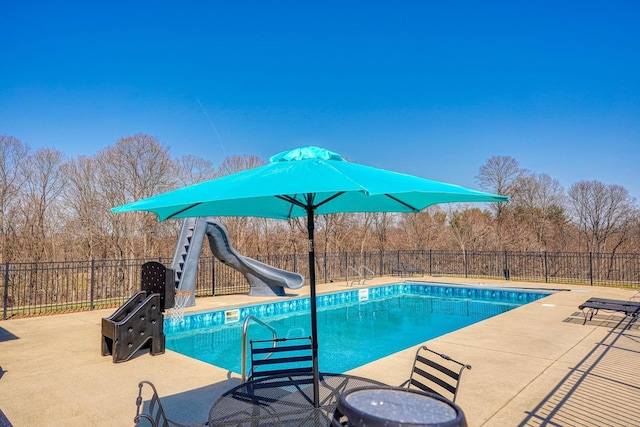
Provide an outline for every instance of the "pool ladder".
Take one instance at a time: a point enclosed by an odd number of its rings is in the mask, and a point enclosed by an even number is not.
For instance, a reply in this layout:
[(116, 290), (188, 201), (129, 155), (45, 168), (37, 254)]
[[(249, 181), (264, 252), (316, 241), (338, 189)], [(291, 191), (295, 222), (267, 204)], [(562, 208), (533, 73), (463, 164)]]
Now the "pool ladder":
[[(274, 328), (252, 314), (245, 319), (243, 326), (242, 349), (242, 382), (247, 382), (247, 343), (251, 343), (251, 369), (248, 376), (249, 380), (261, 377), (286, 374), (290, 376), (307, 375), (313, 373), (313, 350), (311, 337), (296, 337), (278, 338)], [(272, 340), (248, 340), (248, 327), (252, 321), (270, 330), (273, 336)], [(301, 327), (300, 331), (305, 332)]]
[[(375, 273), (365, 265), (361, 265), (359, 270), (353, 267), (349, 266), (347, 270), (347, 286), (353, 286), (355, 283), (359, 286), (364, 284), (366, 280), (370, 280), (375, 277)], [(349, 274), (348, 276), (349, 271), (354, 271), (356, 278), (349, 282)]]
[[(277, 345), (277, 333), (275, 329), (262, 320), (257, 317), (253, 315), (248, 315), (245, 319), (242, 330), (242, 356), (241, 354), (242, 364), (241, 371), (242, 383), (246, 382), (247, 374), (247, 360), (248, 328), (251, 321), (266, 328), (272, 332), (273, 338), (273, 347), (275, 348)], [(273, 354), (271, 353), (264, 358), (268, 358)], [(251, 375), (251, 372), (248, 374)]]

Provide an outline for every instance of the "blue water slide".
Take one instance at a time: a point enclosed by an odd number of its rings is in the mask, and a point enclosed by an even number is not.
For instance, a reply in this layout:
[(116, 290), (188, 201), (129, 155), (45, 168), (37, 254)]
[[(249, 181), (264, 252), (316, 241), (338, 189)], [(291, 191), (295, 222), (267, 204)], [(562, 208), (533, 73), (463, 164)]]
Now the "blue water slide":
[(196, 281), (198, 261), (201, 253), (205, 235), (207, 236), (210, 248), (214, 256), (222, 262), (241, 272), (250, 284), (250, 290), (249, 295), (262, 296), (282, 296), (286, 295), (284, 288), (297, 289), (303, 286), (305, 281), (304, 277), (300, 274), (280, 269), (242, 255), (235, 250), (229, 240), (228, 232), (222, 224), (210, 218), (200, 217), (196, 218), (186, 218), (183, 223), (171, 266), (176, 275), (176, 289), (188, 291), (192, 294), (187, 301), (186, 306), (195, 306), (194, 294)]

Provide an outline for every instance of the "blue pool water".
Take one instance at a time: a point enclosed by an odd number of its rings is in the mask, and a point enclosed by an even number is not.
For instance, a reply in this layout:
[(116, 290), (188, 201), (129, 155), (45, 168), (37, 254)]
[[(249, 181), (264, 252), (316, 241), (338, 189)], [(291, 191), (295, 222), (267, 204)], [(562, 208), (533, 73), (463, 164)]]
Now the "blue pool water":
[[(398, 284), (317, 296), (318, 318), (319, 365), (321, 371), (341, 373), (423, 342), (547, 296), (549, 292), (525, 291), (480, 287), (422, 284)], [(279, 337), (310, 337), (309, 297), (184, 316), (184, 323), (165, 321), (165, 332), (167, 339), (167, 348), (205, 362), (239, 373), (241, 368), (242, 326), (244, 319), (251, 313), (275, 328)], [(249, 329), (249, 339), (271, 339), (273, 334), (263, 327), (252, 324)]]

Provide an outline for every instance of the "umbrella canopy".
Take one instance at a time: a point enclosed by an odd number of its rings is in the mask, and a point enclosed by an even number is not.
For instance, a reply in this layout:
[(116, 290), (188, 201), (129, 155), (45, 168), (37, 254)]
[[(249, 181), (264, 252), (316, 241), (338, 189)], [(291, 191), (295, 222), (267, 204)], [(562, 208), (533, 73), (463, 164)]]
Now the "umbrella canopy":
[(165, 193), (114, 208), (114, 213), (138, 210), (157, 213), (160, 221), (168, 219), (201, 216), (247, 216), (286, 219), (308, 215), (308, 211), (311, 207), (315, 215), (350, 212), (417, 212), (433, 204), (453, 202), (485, 202), (508, 201), (507, 197), (477, 191), (450, 184), (443, 183), (348, 162), (339, 154), (316, 147), (304, 147), (281, 153), (272, 157), (269, 164), (259, 167)]
[(318, 348), (316, 310), (315, 256), (313, 243), (314, 215), (351, 212), (418, 212), (433, 204), (456, 202), (507, 202), (508, 197), (473, 190), (462, 187), (348, 162), (339, 154), (317, 147), (303, 147), (281, 153), (272, 157), (266, 165), (172, 191), (113, 208), (113, 212), (146, 211), (156, 213), (160, 221), (172, 218), (181, 218), (203, 216), (249, 216), (282, 219), (306, 216), (309, 236), (309, 272), (314, 381), (314, 405), (319, 406), (319, 382), (317, 352)]

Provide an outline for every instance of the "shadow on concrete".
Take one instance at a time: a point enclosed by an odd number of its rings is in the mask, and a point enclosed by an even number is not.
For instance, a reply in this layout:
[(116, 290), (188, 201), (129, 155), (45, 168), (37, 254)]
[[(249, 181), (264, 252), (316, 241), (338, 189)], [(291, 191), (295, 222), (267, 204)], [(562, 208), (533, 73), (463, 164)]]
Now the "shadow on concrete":
[[(173, 421), (183, 424), (198, 424), (208, 421), (209, 410), (220, 395), (241, 383), (240, 378), (230, 378), (224, 381), (196, 389), (172, 395), (164, 395), (162, 389), (156, 385), (157, 391), (160, 397), (161, 403), (167, 417)], [(133, 401), (131, 417), (132, 423), (135, 416), (135, 406)], [(149, 400), (145, 400), (143, 405), (144, 411), (148, 411)], [(143, 395), (143, 399), (150, 399), (150, 396)]]
[(19, 338), (10, 332), (5, 329), (1, 327), (0, 328), (0, 342), (8, 341), (13, 340), (19, 339)]
[(13, 427), (13, 426), (9, 420), (6, 417), (2, 411), (1, 409), (0, 411), (0, 427)]
[(518, 427), (541, 426), (583, 426), (592, 425), (623, 426), (636, 425), (640, 407), (640, 377), (637, 373), (640, 369), (640, 332), (634, 318), (622, 318), (608, 333), (577, 365), (571, 368), (569, 372), (557, 385), (528, 415)]

